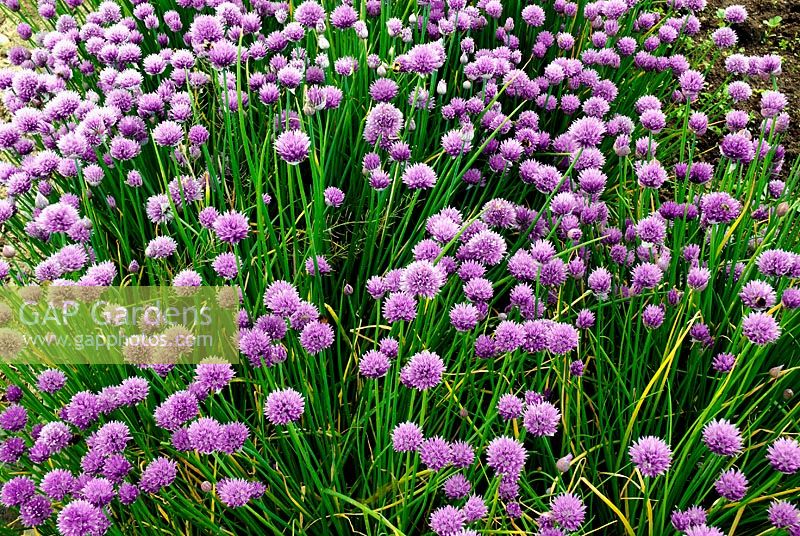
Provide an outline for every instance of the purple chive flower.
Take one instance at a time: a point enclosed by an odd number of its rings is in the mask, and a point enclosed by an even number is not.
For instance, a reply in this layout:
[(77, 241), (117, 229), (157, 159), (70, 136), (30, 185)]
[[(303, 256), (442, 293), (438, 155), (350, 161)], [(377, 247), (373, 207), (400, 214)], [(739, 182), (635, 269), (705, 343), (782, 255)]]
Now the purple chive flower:
[(730, 223), (736, 219), (740, 213), (742, 208), (741, 203), (724, 192), (715, 192), (704, 195), (701, 200), (700, 206), (701, 212), (706, 221), (711, 224)]
[(479, 520), (488, 514), (488, 508), (482, 498), (472, 494), (467, 500), (462, 508), (462, 512), (465, 514), (467, 522), (471, 523)]
[(108, 480), (104, 478), (92, 478), (85, 483), (81, 491), (82, 497), (94, 505), (102, 507), (110, 503), (113, 499), (115, 495), (113, 484)]
[(789, 502), (773, 500), (770, 505), (767, 511), (769, 521), (774, 527), (779, 528), (795, 527), (800, 525), (800, 510)]
[(550, 436), (555, 435), (561, 416), (560, 411), (552, 404), (546, 401), (542, 401), (537, 403), (529, 405), (524, 415), (523, 424), (526, 430), (535, 437)]
[(691, 267), (687, 276), (687, 283), (689, 287), (695, 290), (700, 291), (704, 290), (708, 285), (711, 274), (707, 268), (701, 267)]
[(715, 419), (706, 424), (703, 430), (703, 441), (710, 450), (716, 454), (727, 456), (731, 456), (741, 451), (743, 446), (743, 441), (740, 433), (737, 427), (725, 419), (717, 420)]
[(246, 238), (249, 230), (249, 222), (245, 216), (237, 212), (231, 211), (218, 215), (212, 226), (216, 235), (220, 240), (231, 244), (235, 244)]
[(463, 303), (454, 305), (450, 312), (450, 321), (457, 331), (470, 331), (477, 325), (480, 319), (480, 313), (476, 306), (469, 303)]
[(400, 381), (407, 387), (423, 391), (437, 386), (441, 381), (445, 368), (443, 361), (436, 353), (424, 350), (412, 356), (409, 361), (403, 368), (400, 373)]
[(20, 519), (25, 527), (33, 527), (41, 525), (50, 518), (53, 512), (50, 501), (45, 497), (38, 495), (28, 499), (25, 503), (20, 506)]
[(747, 11), (745, 7), (737, 4), (738, 5), (731, 5), (725, 8), (724, 12), (723, 17), (725, 21), (731, 24), (740, 24), (745, 22), (748, 15)]
[(446, 279), (445, 275), (439, 267), (434, 265), (429, 261), (422, 260), (413, 262), (403, 270), (401, 278), (401, 290), (410, 295), (428, 298), (433, 298), (438, 294)]
[(453, 460), (452, 449), (449, 443), (440, 437), (436, 436), (422, 441), (418, 448), (420, 459), (428, 468), (434, 471), (440, 470), (451, 464)]
[(153, 129), (152, 134), (154, 142), (161, 146), (172, 147), (178, 145), (184, 137), (183, 128), (177, 123), (173, 121), (166, 121), (159, 124)]
[(169, 396), (154, 412), (154, 417), (157, 424), (161, 427), (171, 431), (177, 430), (181, 425), (197, 416), (199, 411), (197, 398), (188, 391), (178, 391)]
[(418, 163), (407, 166), (402, 175), (402, 180), (405, 185), (411, 189), (424, 189), (431, 188), (437, 183), (437, 176), (433, 169), (428, 165), (424, 163)]
[(317, 256), (308, 258), (305, 263), (305, 268), (309, 275), (316, 275), (317, 271), (321, 275), (331, 274), (332, 268), (325, 257), (321, 255)]
[(589, 274), (587, 282), (590, 289), (602, 300), (607, 298), (611, 289), (612, 277), (611, 273), (603, 267), (598, 267)]
[(504, 436), (500, 436), (493, 439), (486, 448), (487, 460), (487, 465), (495, 471), (498, 475), (505, 476), (516, 476), (520, 474), (527, 458), (527, 453), (523, 445), (512, 438)]
[(462, 510), (453, 506), (443, 506), (431, 513), (430, 520), (430, 527), (433, 532), (439, 536), (444, 536), (453, 535), (459, 533), (466, 523), (466, 516)]
[(383, 377), (388, 371), (391, 365), (391, 363), (388, 357), (379, 351), (371, 350), (363, 355), (359, 363), (359, 373), (368, 378), (376, 378)]
[(748, 137), (741, 133), (732, 133), (724, 136), (720, 145), (720, 149), (722, 154), (733, 161), (746, 164), (750, 162), (755, 158), (755, 154), (752, 142)]
[(570, 531), (575, 531), (579, 529), (585, 518), (586, 507), (583, 502), (577, 495), (570, 493), (563, 493), (552, 499), (550, 503), (551, 515), (559, 525)]
[(512, 394), (507, 394), (500, 397), (497, 404), (497, 409), (498, 413), (503, 419), (508, 420), (518, 418), (523, 414), (524, 408), (524, 403), (522, 399)]
[(667, 179), (667, 173), (659, 161), (655, 160), (651, 160), (637, 166), (636, 174), (638, 179), (639, 185), (646, 188), (658, 189)]
[(630, 448), (629, 452), (632, 462), (642, 474), (647, 477), (655, 477), (664, 474), (669, 468), (671, 464), (672, 452), (668, 444), (661, 439), (653, 436), (647, 436), (639, 438)]
[(22, 405), (12, 404), (3, 411), (0, 415), (0, 427), (10, 432), (16, 432), (22, 430), (26, 425), (28, 418), (27, 411)]
[(793, 474), (800, 469), (800, 443), (796, 440), (788, 438), (779, 438), (768, 447), (767, 458), (774, 469), (786, 474)]
[(332, 207), (340, 207), (344, 201), (345, 197), (344, 193), (341, 189), (332, 186), (325, 189), (324, 192), (324, 200), (326, 205)]
[(19, 437), (11, 437), (0, 443), (0, 463), (12, 464), (17, 462), (24, 453), (26, 449), (25, 440)]
[(386, 78), (380, 78), (374, 81), (370, 86), (369, 92), (371, 97), (378, 102), (389, 102), (397, 96), (398, 92), (398, 87), (397, 83), (390, 79)]
[(563, 355), (577, 348), (579, 339), (579, 332), (571, 325), (563, 323), (553, 323), (547, 333), (547, 346), (548, 350), (556, 354)]
[(724, 536), (724, 533), (717, 528), (708, 526), (703, 524), (692, 526), (686, 529), (685, 536)]
[(212, 263), (212, 267), (217, 274), (224, 279), (229, 280), (234, 279), (238, 274), (238, 261), (236, 255), (232, 253), (226, 252), (217, 256)]
[(20, 506), (33, 496), (35, 491), (35, 485), (34, 481), (27, 477), (18, 476), (12, 478), (5, 483), (0, 490), (0, 503), (7, 507)]
[(721, 497), (731, 501), (739, 501), (746, 495), (748, 488), (748, 481), (743, 473), (735, 467), (727, 471), (723, 471), (715, 483), (714, 487)]
[(420, 447), (423, 442), (424, 438), (421, 428), (414, 423), (409, 421), (396, 425), (392, 432), (392, 438), (393, 448), (395, 452), (406, 452), (415, 451)]
[(300, 336), (300, 340), (301, 344), (306, 351), (311, 354), (316, 354), (325, 349), (331, 346), (334, 340), (334, 333), (332, 328), (329, 324), (320, 322), (316, 320), (307, 324), (303, 329)]
[(781, 303), (785, 308), (790, 309), (795, 309), (800, 308), (800, 289), (793, 288), (789, 288), (784, 290), (781, 296)]
[(416, 302), (413, 296), (403, 292), (392, 292), (385, 301), (383, 307), (383, 314), (389, 322), (406, 321), (412, 321), (416, 316)]
[(776, 341), (779, 337), (781, 333), (781, 329), (776, 320), (771, 316), (762, 312), (752, 312), (743, 318), (742, 323), (742, 332), (746, 338), (756, 345), (765, 345)]
[(163, 237), (156, 237), (149, 242), (145, 250), (145, 255), (150, 258), (161, 259), (168, 257), (175, 253), (177, 249), (177, 243), (172, 237), (161, 236)]
[(265, 405), (265, 414), (267, 418), (272, 424), (279, 425), (284, 425), (293, 422), (298, 421), (304, 412), (305, 401), (302, 395), (294, 389), (287, 388), (282, 390), (274, 391), (268, 395)]
[(57, 525), (59, 532), (62, 536), (102, 536), (110, 526), (110, 522), (101, 508), (90, 503), (84, 500), (76, 500), (67, 504), (58, 514)]
[(444, 492), (447, 498), (452, 500), (464, 498), (470, 493), (472, 487), (468, 479), (463, 474), (457, 473), (447, 479), (443, 485)]
[(733, 47), (737, 43), (738, 39), (735, 31), (728, 27), (722, 27), (713, 32), (711, 38), (716, 46), (721, 49), (725, 49)]
[(319, 23), (324, 21), (326, 14), (325, 9), (318, 3), (313, 0), (306, 0), (296, 7), (294, 14), (294, 20), (308, 28), (315, 28)]
[(140, 478), (139, 487), (144, 491), (152, 494), (156, 493), (173, 482), (177, 474), (177, 467), (174, 461), (164, 457), (159, 457), (150, 462), (145, 468)]
[(124, 450), (131, 437), (129, 429), (127, 425), (119, 421), (111, 421), (105, 424), (87, 439), (87, 442), (93, 451), (99, 452), (105, 456), (120, 453)]
[(244, 506), (250, 501), (259, 497), (264, 493), (265, 489), (264, 485), (259, 482), (253, 482), (242, 479), (226, 478), (218, 482), (216, 488), (217, 495), (222, 503), (227, 507), (236, 508)]
[(735, 354), (728, 353), (719, 353), (713, 358), (712, 362), (712, 366), (715, 371), (726, 373), (731, 371), (735, 363), (736, 359)]
[(309, 138), (304, 132), (297, 130), (288, 130), (281, 133), (276, 139), (274, 143), (275, 149), (278, 155), (286, 162), (291, 165), (299, 164), (308, 158), (311, 143)]

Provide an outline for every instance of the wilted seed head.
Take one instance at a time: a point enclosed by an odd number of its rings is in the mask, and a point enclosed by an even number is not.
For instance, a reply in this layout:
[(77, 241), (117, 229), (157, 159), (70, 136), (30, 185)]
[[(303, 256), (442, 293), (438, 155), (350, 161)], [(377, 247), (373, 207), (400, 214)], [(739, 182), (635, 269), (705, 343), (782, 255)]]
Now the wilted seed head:
[(12, 318), (13, 314), (10, 308), (4, 303), (0, 301), (0, 325), (4, 325), (8, 323)]
[(225, 309), (234, 308), (239, 304), (239, 294), (238, 287), (221, 287), (217, 293), (217, 302), (219, 306)]
[(3, 328), (0, 331), (0, 358), (7, 359), (13, 359), (20, 353), (25, 346), (25, 339), (22, 334), (13, 329)]

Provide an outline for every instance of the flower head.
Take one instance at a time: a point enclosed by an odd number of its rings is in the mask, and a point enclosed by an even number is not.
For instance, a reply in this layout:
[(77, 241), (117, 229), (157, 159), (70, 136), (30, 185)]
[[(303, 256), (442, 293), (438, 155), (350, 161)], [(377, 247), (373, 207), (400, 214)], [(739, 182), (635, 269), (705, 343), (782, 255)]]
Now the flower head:
[(631, 460), (644, 476), (651, 477), (655, 477), (664, 474), (669, 468), (671, 463), (672, 453), (669, 445), (661, 439), (653, 436), (646, 436), (639, 439), (630, 447), (629, 452)]

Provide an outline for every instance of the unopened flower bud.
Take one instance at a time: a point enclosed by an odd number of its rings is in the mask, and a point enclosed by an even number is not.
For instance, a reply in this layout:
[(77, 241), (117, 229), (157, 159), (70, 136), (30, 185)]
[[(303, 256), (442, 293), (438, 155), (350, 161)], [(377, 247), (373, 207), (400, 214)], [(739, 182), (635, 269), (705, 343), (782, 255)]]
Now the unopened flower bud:
[(784, 365), (778, 365), (780, 366), (772, 367), (769, 371), (769, 373), (772, 378), (775, 379), (779, 378), (782, 372), (783, 366)]
[(465, 80), (462, 84), (462, 88), (466, 90), (467, 90), (471, 89), (472, 85), (471, 81), (467, 80)]
[(16, 249), (11, 245), (6, 244), (8, 245), (3, 246), (2, 253), (3, 257), (7, 258), (11, 258), (15, 257), (16, 253)]
[(212, 485), (211, 483), (207, 481), (203, 481), (200, 486), (202, 491), (206, 493), (210, 492), (212, 489)]
[(437, 85), (436, 92), (437, 90), (437, 94), (441, 95), (445, 95), (447, 91), (447, 85), (445, 81), (444, 80), (440, 80)]
[(412, 13), (409, 17), (408, 19), (410, 24), (416, 24), (417, 22), (417, 17), (415, 13)]
[(320, 35), (318, 37), (318, 47), (322, 50), (326, 50), (330, 47), (330, 43), (328, 41), (324, 36)]
[(387, 70), (385, 66), (384, 65), (380, 65), (377, 69), (376, 72), (379, 77), (385, 77), (387, 73)]
[(344, 286), (343, 290), (344, 294), (348, 296), (352, 295), (354, 290), (352, 286), (348, 283), (347, 282)]
[(790, 208), (788, 203), (786, 202), (781, 202), (777, 207), (776, 211), (776, 215), (779, 217), (783, 217), (784, 216), (788, 213), (789, 209)]
[(558, 470), (562, 473), (568, 472), (571, 466), (571, 461), (573, 458), (572, 454), (568, 454), (557, 461), (556, 466)]
[(49, 202), (47, 198), (39, 192), (36, 196), (35, 203), (36, 208), (41, 209), (46, 208), (49, 204)]
[(783, 396), (784, 400), (789, 400), (793, 397), (794, 393), (792, 389), (788, 389), (788, 388), (783, 391)]

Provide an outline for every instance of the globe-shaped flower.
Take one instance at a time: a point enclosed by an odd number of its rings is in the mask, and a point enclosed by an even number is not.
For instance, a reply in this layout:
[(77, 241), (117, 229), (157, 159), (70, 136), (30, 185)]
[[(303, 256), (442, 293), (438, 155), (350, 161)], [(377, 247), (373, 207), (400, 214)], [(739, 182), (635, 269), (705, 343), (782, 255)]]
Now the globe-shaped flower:
[(653, 436), (646, 436), (639, 439), (630, 447), (629, 452), (631, 460), (643, 475), (649, 477), (655, 477), (664, 474), (669, 468), (671, 464), (672, 453), (668, 444), (661, 439)]

